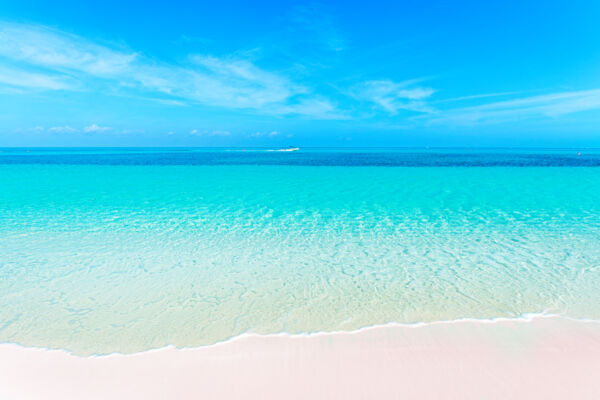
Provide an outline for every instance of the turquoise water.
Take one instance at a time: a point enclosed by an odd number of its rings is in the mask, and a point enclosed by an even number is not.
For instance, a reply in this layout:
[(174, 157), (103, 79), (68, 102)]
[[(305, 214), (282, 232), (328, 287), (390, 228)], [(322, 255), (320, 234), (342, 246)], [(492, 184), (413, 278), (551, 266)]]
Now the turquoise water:
[(65, 349), (81, 355), (142, 351), (171, 344), (182, 347), (211, 344), (247, 332), (268, 334), (347, 330), (391, 322), (408, 323), (469, 318), (517, 317), (525, 313), (548, 312), (579, 318), (600, 319), (600, 173), (598, 153), (589, 151), (580, 157), (574, 151), (421, 151), (313, 150), (287, 154), (216, 149), (200, 151), (163, 150), (45, 150), (5, 149), (0, 155), (0, 342)]

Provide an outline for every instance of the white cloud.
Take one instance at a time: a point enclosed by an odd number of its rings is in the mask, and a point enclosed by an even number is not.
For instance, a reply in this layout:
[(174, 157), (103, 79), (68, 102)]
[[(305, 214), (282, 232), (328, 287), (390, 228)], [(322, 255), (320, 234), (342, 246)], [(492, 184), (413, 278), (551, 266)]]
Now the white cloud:
[[(145, 81), (144, 84), (163, 88), (161, 90), (206, 103), (234, 108), (261, 108), (275, 104), (284, 103), (292, 97), (306, 93), (307, 89), (292, 82), (284, 76), (263, 70), (248, 61), (231, 58), (218, 59), (217, 57), (197, 55), (190, 57), (194, 64), (192, 68), (180, 70), (174, 79), (162, 80), (157, 83)], [(167, 71), (152, 70), (150, 75), (154, 77), (167, 75)], [(177, 82), (184, 79), (185, 83)]]
[(339, 111), (338, 108), (327, 99), (316, 97), (311, 99), (304, 99), (296, 103), (276, 105), (271, 108), (266, 112), (277, 115), (292, 115), (309, 116), (321, 119), (339, 120), (344, 119), (349, 119), (348, 115)]
[(198, 134), (198, 130), (196, 129), (192, 129), (190, 132), (191, 135), (194, 135)]
[(42, 26), (32, 25), (3, 23), (0, 32), (0, 55), (16, 60), (45, 67), (79, 71), (102, 76), (118, 74), (129, 68), (136, 57), (136, 53), (118, 51), (99, 45), (76, 36)]
[(4, 80), (23, 83), (32, 82), (48, 89), (67, 89), (66, 80), (78, 79), (81, 83), (109, 85), (116, 93), (137, 91), (155, 102), (157, 93), (165, 98), (159, 100), (174, 105), (181, 105), (187, 102), (234, 109), (250, 109), (267, 114), (299, 114), (319, 118), (329, 118), (337, 112), (334, 106), (322, 99), (316, 99), (307, 88), (294, 82), (283, 74), (263, 69), (248, 60), (232, 57), (216, 57), (208, 55), (194, 55), (189, 57), (189, 62), (183, 65), (155, 61), (129, 50), (117, 49), (113, 46), (101, 45), (71, 34), (41, 26), (21, 24), (8, 24), (0, 21), (0, 56), (20, 64), (22, 71), (45, 69), (49, 73), (62, 75), (58, 77), (41, 75), (32, 80), (24, 75), (32, 72), (22, 72), (22, 77), (13, 71)]
[(534, 96), (503, 101), (468, 107), (457, 108), (448, 110), (428, 122), (431, 123), (448, 123), (458, 125), (472, 125), (486, 123), (498, 123), (540, 117), (553, 118), (572, 113), (600, 108), (600, 89), (578, 91), (563, 92)]
[(49, 90), (61, 90), (72, 89), (76, 86), (67, 80), (68, 79), (52, 75), (39, 73), (33, 73), (13, 68), (9, 68), (0, 66), (0, 84), (5, 84), (10, 86), (14, 86), (26, 88), (42, 89)]
[(56, 127), (52, 127), (48, 129), (49, 132), (54, 133), (73, 133), (78, 132), (78, 130), (69, 126), (58, 126)]
[(389, 80), (370, 80), (354, 87), (352, 91), (353, 96), (358, 99), (374, 103), (379, 107), (391, 114), (395, 114), (401, 109), (427, 113), (434, 111), (426, 104), (425, 99), (429, 98), (436, 90), (426, 87), (414, 86), (415, 80), (406, 81), (397, 83)]
[(84, 127), (84, 132), (88, 133), (99, 132), (103, 132), (107, 131), (112, 130), (112, 128), (104, 126), (99, 126), (96, 124), (92, 124), (92, 125)]

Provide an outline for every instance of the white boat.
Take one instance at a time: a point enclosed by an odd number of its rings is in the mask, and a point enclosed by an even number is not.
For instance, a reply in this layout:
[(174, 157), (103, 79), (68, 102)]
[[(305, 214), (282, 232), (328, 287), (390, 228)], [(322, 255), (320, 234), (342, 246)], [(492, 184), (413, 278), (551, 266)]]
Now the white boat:
[(279, 151), (286, 152), (290, 152), (297, 151), (300, 149), (297, 147), (288, 147), (288, 148), (277, 150)]

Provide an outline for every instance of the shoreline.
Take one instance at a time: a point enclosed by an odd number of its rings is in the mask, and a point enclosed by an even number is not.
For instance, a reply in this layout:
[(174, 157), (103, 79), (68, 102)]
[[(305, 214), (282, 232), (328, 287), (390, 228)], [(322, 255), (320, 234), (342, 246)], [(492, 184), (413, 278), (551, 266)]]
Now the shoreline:
[(65, 348), (55, 348), (42, 346), (26, 345), (16, 342), (0, 342), (0, 346), (15, 346), (19, 348), (55, 352), (62, 352), (70, 356), (81, 358), (100, 358), (118, 356), (133, 356), (165, 350), (191, 350), (209, 348), (228, 344), (246, 338), (308, 338), (323, 335), (352, 335), (371, 330), (390, 328), (401, 328), (414, 329), (437, 325), (449, 325), (465, 323), (482, 324), (493, 324), (505, 322), (517, 322), (522, 323), (531, 322), (537, 319), (554, 319), (593, 324), (600, 324), (600, 319), (579, 318), (543, 311), (526, 313), (513, 317), (501, 317), (481, 318), (467, 317), (454, 319), (423, 322), (392, 322), (368, 325), (355, 329), (346, 330), (342, 329), (301, 332), (296, 333), (280, 332), (264, 334), (253, 332), (247, 332), (220, 340), (209, 344), (194, 346), (179, 346), (171, 344), (136, 352), (122, 352), (118, 351), (107, 353), (97, 353), (82, 355)]
[(82, 357), (64, 351), (22, 347), (16, 344), (0, 344), (0, 397), (14, 399), (125, 398), (129, 399), (202, 398), (331, 398), (435, 398), (600, 398), (600, 321), (574, 319), (552, 315), (536, 314), (519, 317), (484, 320), (469, 319), (405, 325), (395, 324), (366, 327), (358, 330), (290, 335), (285, 333), (269, 335), (245, 334), (208, 346), (178, 349), (172, 346), (131, 354), (116, 354)]

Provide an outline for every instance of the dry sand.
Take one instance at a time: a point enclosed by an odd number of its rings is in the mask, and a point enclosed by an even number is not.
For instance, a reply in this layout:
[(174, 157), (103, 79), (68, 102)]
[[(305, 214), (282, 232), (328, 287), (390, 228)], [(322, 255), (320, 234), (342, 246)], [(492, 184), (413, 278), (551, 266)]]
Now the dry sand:
[(35, 399), (375, 399), (538, 399), (600, 399), (600, 322), (577, 321), (551, 316), (540, 316), (529, 320), (461, 321), (413, 326), (390, 325), (346, 333), (341, 332), (294, 336), (284, 335), (261, 336), (247, 335), (216, 345), (192, 349), (168, 348), (130, 355), (113, 355), (97, 357), (77, 357), (62, 351), (25, 348), (11, 344), (0, 345), (0, 400)]

